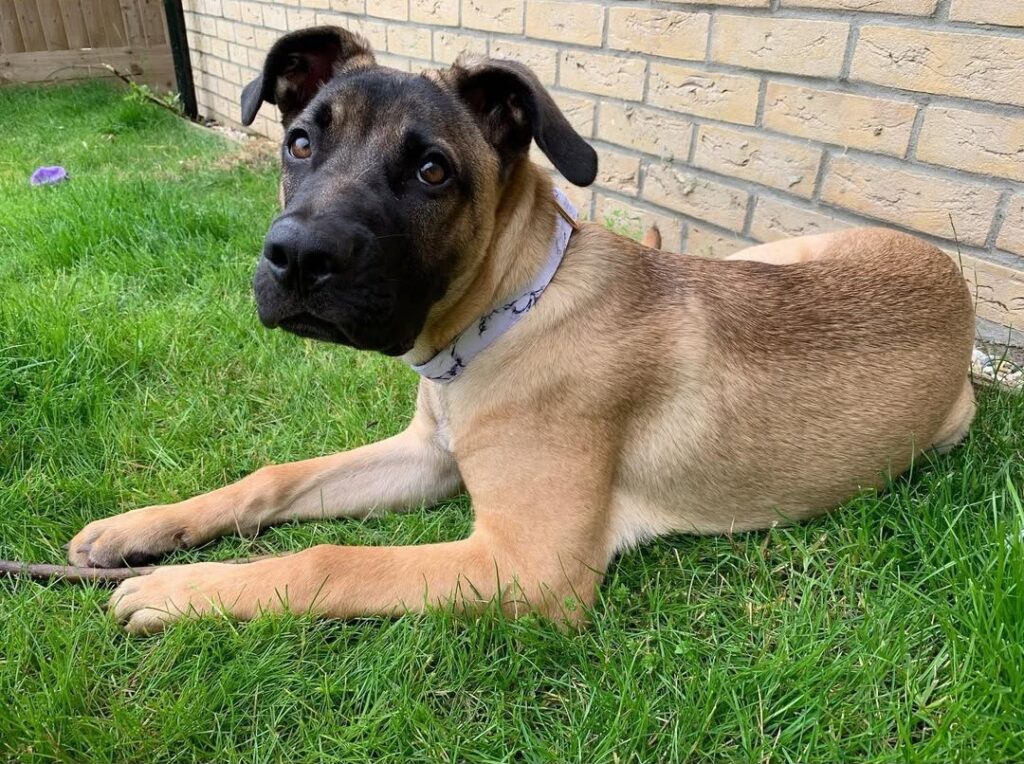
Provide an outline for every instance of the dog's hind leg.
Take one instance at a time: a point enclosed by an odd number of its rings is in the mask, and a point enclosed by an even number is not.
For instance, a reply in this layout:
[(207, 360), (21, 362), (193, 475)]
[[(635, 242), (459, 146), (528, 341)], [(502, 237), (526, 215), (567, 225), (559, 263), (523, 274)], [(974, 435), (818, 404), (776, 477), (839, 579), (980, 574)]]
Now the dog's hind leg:
[(835, 243), (840, 233), (828, 233), (803, 236), (749, 247), (723, 258), (727, 260), (747, 260), (779, 265), (808, 262), (824, 257)]
[(975, 396), (973, 386), (970, 380), (966, 379), (963, 389), (951, 409), (945, 421), (933, 440), (932, 448), (939, 453), (946, 453), (962, 441), (968, 432), (976, 412)]
[(454, 458), (437, 440), (437, 423), (431, 410), (422, 402), (410, 427), (397, 436), (347, 452), (294, 463), (266, 467), (233, 484), (175, 504), (143, 508), (90, 523), (69, 544), (69, 559), (73, 565), (104, 567), (139, 564), (179, 548), (192, 547), (228, 533), (253, 534), (270, 525), (291, 520), (310, 520), (337, 517), (364, 517), (376, 511), (390, 511), (432, 503), (456, 494), (462, 483)]

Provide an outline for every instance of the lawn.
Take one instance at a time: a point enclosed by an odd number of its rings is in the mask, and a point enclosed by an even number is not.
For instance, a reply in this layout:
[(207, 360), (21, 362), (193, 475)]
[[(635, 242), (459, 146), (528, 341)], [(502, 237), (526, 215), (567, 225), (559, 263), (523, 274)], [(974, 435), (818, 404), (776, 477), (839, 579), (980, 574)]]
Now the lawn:
[[(861, 497), (817, 523), (731, 538), (675, 537), (625, 555), (611, 568), (587, 632), (567, 635), (536, 619), (463, 621), (446, 613), (341, 623), (277, 616), (241, 624), (208, 619), (183, 623), (151, 638), (129, 638), (105, 615), (106, 587), (0, 581), (0, 760), (35, 762), (323, 762), (1022, 761), (1024, 751), (1024, 396), (982, 394), (978, 421), (963, 447), (920, 466), (881, 495)], [(401, 430), (412, 409), (415, 377), (396, 361), (265, 331), (256, 319), (249, 281), (277, 198), (274, 168), (242, 161), (235, 145), (102, 85), (0, 92), (0, 557), (59, 563), (64, 542), (92, 518), (207, 491), (263, 465), (343, 450)], [(176, 562), (295, 550), (317, 543), (402, 544), (459, 538), (472, 522), (467, 500), (404, 515), (278, 527), (253, 540), (226, 539), (172, 559)], [(72, 179), (61, 186), (31, 188), (27, 176), (41, 164), (64, 164)]]

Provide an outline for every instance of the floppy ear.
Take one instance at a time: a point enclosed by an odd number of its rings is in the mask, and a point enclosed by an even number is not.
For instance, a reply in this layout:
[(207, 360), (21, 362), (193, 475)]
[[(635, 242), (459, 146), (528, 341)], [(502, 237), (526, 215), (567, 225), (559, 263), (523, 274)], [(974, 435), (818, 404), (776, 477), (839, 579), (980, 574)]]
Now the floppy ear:
[(267, 55), (262, 74), (243, 88), (241, 99), (242, 124), (251, 125), (263, 101), (279, 106), (285, 127), (306, 106), (323, 84), (346, 69), (375, 66), (375, 60), (368, 41), (361, 36), (340, 28), (327, 26), (310, 28), (285, 35), (276, 42)]
[(571, 126), (548, 92), (529, 68), (515, 61), (460, 58), (446, 75), (459, 96), (475, 115), (485, 137), (498, 151), (507, 164), (526, 153), (532, 139), (566, 179), (578, 186), (588, 186), (594, 181), (597, 170), (597, 156), (594, 150)]

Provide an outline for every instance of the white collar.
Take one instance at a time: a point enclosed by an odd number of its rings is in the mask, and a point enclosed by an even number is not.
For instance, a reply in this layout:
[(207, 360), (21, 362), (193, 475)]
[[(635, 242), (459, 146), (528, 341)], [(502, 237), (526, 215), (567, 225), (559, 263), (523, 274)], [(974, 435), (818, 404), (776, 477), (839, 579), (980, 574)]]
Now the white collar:
[(559, 213), (556, 217), (556, 229), (547, 260), (544, 266), (524, 292), (476, 320), (431, 358), (420, 365), (411, 365), (412, 369), (425, 378), (443, 384), (451, 383), (464, 371), (472, 359), (485, 350), (534, 307), (554, 276), (563, 258), (570, 236), (577, 228), (577, 211), (562, 191), (554, 188), (554, 199)]

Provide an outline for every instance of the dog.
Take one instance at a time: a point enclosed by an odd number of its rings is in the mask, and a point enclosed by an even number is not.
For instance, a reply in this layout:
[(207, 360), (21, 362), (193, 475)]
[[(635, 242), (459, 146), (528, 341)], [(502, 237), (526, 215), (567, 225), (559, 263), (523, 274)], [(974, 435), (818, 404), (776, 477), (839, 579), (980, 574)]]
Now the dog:
[(377, 65), (367, 40), (342, 28), (318, 27), (285, 35), (269, 50), (262, 73), (241, 95), (243, 122), (250, 125), (263, 102), (277, 105), (283, 124), (281, 212), (269, 228), (253, 284), (259, 317), (265, 326), (399, 358), (421, 373), (415, 414), (404, 433), (348, 452), (261, 469), (238, 482), (179, 503), (143, 508), (90, 523), (68, 545), (71, 563), (101, 567), (131, 564), (234, 532), (252, 535), (270, 524), (420, 507), (469, 491), (475, 520), (469, 537), (454, 542), (378, 548), (325, 546), (243, 564), (202, 563), (167, 567), (119, 585), (109, 607), (130, 632), (153, 632), (184, 616), (212, 612), (243, 620), (267, 610), (338, 618), (395, 614), (444, 605), (472, 615), (495, 605), (512, 616), (531, 612), (571, 626), (584, 624), (604, 572), (616, 553), (666, 533), (719, 534), (763, 529), (820, 515), (864, 490), (879, 489), (926, 451), (949, 449), (966, 435), (976, 407), (968, 373), (974, 330), (972, 300), (955, 262), (933, 246), (910, 235), (881, 229), (856, 229), (756, 246), (723, 260), (677, 255), (644, 246), (577, 217), (528, 153), (533, 142), (569, 182), (586, 187), (597, 175), (597, 153), (573, 129), (532, 71), (516, 62), (464, 56), (450, 68), (413, 75)]

